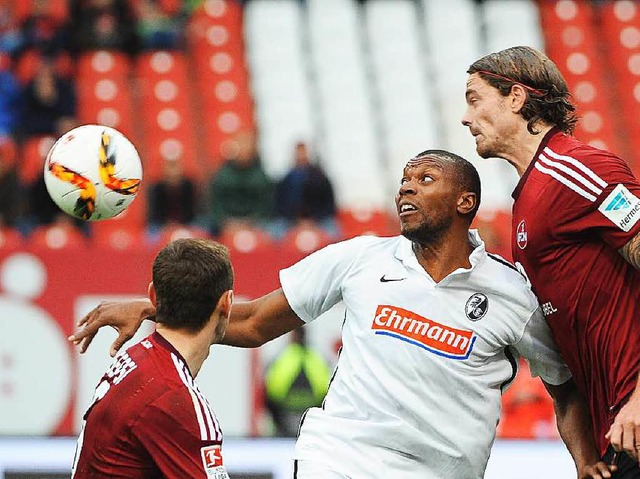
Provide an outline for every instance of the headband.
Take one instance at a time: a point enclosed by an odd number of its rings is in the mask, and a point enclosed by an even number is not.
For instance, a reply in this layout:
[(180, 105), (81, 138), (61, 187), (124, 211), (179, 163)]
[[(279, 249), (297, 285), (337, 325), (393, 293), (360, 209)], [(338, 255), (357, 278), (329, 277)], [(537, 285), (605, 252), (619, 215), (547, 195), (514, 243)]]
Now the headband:
[(477, 73), (480, 73), (498, 78), (517, 84), (530, 91), (539, 95), (544, 96), (544, 93), (540, 90), (534, 88), (515, 80), (508, 77), (484, 70), (478, 70)]

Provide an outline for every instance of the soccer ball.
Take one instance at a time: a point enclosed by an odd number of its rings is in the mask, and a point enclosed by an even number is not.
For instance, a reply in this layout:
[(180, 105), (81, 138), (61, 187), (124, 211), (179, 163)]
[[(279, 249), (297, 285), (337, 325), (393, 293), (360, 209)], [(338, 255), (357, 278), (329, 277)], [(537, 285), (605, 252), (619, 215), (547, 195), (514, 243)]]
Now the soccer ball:
[(112, 218), (120, 213), (130, 205), (139, 190), (142, 178), (142, 167), (140, 157), (133, 144), (120, 132), (110, 127), (99, 125), (83, 125), (67, 132), (57, 140), (46, 157), (44, 168), (44, 179), (49, 194), (55, 203), (67, 214), (86, 221), (94, 221)]

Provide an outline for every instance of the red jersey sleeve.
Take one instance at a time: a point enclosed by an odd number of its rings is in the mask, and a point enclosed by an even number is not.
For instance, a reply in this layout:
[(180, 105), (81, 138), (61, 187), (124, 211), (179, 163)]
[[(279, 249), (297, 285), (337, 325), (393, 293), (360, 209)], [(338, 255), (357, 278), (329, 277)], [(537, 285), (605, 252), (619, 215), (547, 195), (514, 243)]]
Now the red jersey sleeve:
[(634, 176), (627, 164), (619, 158), (609, 153), (598, 150), (591, 150), (574, 155), (573, 162), (567, 169), (568, 178), (589, 194), (579, 194), (566, 188), (560, 188), (564, 193), (556, 200), (557, 208), (548, 213), (552, 216), (557, 216), (553, 222), (559, 226), (558, 235), (595, 235), (615, 249), (619, 249), (640, 232), (640, 183)]
[(158, 468), (167, 479), (199, 478), (214, 479), (228, 479), (222, 456), (222, 437), (214, 417), (206, 402), (195, 394), (191, 396), (188, 391), (180, 389), (168, 392), (146, 408), (144, 412), (140, 415), (133, 428), (133, 434), (149, 454)]

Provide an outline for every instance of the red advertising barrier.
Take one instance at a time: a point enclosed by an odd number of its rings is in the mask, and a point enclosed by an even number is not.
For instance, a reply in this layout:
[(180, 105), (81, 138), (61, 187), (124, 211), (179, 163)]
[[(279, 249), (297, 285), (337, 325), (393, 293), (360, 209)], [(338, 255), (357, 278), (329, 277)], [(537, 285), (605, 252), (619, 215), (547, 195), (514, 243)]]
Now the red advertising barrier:
[[(85, 246), (57, 250), (36, 246), (28, 248), (0, 248), (0, 412), (0, 434), (35, 435), (47, 434), (72, 435), (77, 432), (76, 394), (78, 386), (79, 362), (71, 344), (65, 338), (74, 331), (74, 324), (86, 311), (86, 304), (96, 304), (103, 299), (118, 297), (145, 296), (150, 279), (152, 262), (159, 248), (142, 247), (123, 251)], [(299, 251), (281, 246), (245, 253), (231, 250), (236, 278), (235, 294), (252, 299), (279, 287), (278, 271), (299, 259), (302, 255)]]

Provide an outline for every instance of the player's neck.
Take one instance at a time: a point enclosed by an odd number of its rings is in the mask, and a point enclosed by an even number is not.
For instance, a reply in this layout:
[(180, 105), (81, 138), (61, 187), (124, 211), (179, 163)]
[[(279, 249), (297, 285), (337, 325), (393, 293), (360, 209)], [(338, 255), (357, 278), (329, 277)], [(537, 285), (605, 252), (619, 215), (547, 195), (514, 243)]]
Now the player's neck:
[(519, 176), (523, 176), (533, 159), (542, 141), (547, 133), (554, 126), (545, 124), (538, 124), (535, 128), (539, 133), (534, 135), (529, 132), (526, 127), (519, 130), (511, 141), (507, 142), (507, 146), (506, 151), (499, 156), (507, 161), (516, 169)]
[(211, 334), (207, 327), (197, 333), (192, 333), (181, 330), (170, 329), (159, 323), (156, 327), (156, 331), (168, 341), (182, 356), (185, 360), (193, 377), (195, 378), (209, 354), (209, 350), (211, 343)]
[(427, 272), (435, 282), (439, 282), (454, 271), (460, 268), (469, 269), (471, 265), (469, 257), (473, 249), (469, 241), (468, 234), (468, 230), (465, 226), (464, 230), (455, 231), (453, 230), (434, 241), (424, 244), (413, 241), (413, 250), (419, 263)]

